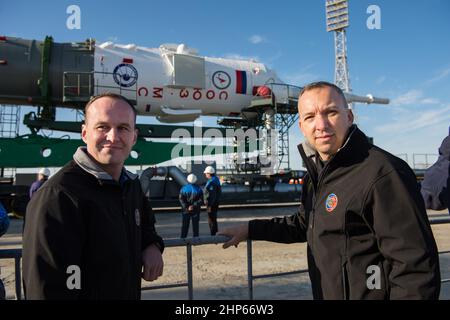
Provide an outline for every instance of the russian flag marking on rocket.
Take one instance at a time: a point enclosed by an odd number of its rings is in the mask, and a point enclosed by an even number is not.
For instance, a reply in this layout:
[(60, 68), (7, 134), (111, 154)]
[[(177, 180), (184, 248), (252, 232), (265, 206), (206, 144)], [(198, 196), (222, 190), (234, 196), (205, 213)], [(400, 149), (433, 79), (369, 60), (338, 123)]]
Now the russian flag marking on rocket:
[(246, 94), (247, 92), (247, 78), (246, 71), (236, 70), (236, 93), (239, 94)]

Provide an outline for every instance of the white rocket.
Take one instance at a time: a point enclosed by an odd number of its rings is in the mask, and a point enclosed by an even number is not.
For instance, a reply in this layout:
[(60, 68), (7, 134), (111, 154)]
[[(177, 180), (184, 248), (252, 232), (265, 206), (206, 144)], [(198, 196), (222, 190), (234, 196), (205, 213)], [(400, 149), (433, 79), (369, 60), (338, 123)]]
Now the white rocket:
[[(44, 41), (40, 41), (0, 36), (0, 104), (7, 104), (57, 106), (73, 108), (82, 108), (90, 96), (108, 91), (121, 94), (133, 101), (140, 115), (156, 116), (160, 122), (185, 122), (194, 120), (201, 115), (206, 116), (239, 117), (251, 104), (260, 87), (267, 87), (277, 102), (284, 103), (297, 98), (301, 88), (285, 84), (280, 80), (274, 71), (255, 61), (207, 57), (198, 55), (198, 51), (183, 44), (164, 44), (157, 48), (141, 47), (133, 44), (121, 45), (110, 42), (98, 44), (91, 40), (81, 43), (54, 43), (51, 37), (47, 37)], [(348, 102), (381, 103), (389, 103), (387, 99), (374, 98), (370, 94), (366, 97), (346, 94)]]

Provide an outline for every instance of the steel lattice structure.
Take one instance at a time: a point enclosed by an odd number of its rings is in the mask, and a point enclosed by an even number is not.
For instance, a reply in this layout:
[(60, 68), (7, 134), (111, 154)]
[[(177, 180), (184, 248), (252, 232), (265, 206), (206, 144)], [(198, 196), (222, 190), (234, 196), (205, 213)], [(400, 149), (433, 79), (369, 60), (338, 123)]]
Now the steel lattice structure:
[[(346, 40), (346, 32), (345, 28), (349, 26), (348, 19), (348, 4), (347, 0), (326, 0), (326, 8), (327, 32), (334, 31), (335, 51), (335, 84), (345, 92), (351, 92), (350, 82), (348, 70)], [(349, 107), (351, 108), (353, 104), (349, 103)]]

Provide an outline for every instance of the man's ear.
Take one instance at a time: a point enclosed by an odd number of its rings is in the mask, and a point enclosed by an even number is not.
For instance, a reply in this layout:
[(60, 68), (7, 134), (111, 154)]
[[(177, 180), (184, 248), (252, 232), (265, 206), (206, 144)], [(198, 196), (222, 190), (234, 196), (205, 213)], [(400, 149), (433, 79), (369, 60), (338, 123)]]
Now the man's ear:
[(303, 120), (302, 122), (299, 115), (299, 120), (298, 122), (300, 130), (304, 136), (306, 136), (303, 129)]
[(348, 109), (348, 111), (347, 109), (348, 113), (347, 117), (348, 115), (348, 119), (351, 125), (352, 124), (353, 124), (354, 119), (354, 115), (353, 114), (352, 109)]
[(81, 131), (81, 137), (83, 141), (87, 144), (86, 137), (86, 125), (84, 124), (82, 124)]

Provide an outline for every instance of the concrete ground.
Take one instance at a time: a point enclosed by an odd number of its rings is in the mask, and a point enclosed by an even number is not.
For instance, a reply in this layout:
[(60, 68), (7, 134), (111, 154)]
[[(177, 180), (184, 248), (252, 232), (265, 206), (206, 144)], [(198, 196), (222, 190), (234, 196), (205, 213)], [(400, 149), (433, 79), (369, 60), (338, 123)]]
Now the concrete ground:
[[(214, 299), (235, 300), (248, 299), (247, 272), (247, 250), (246, 243), (242, 243), (238, 248), (222, 249), (220, 244), (203, 245), (193, 247), (193, 277), (194, 299)], [(306, 258), (306, 244), (279, 244), (262, 241), (257, 241), (252, 244), (253, 252), (253, 271), (254, 275), (285, 272), (299, 270), (307, 267)], [(302, 274), (255, 280), (253, 286), (254, 299), (312, 299), (309, 280), (307, 274)], [(244, 223), (250, 219), (257, 218), (261, 219), (291, 214), (297, 209), (291, 205), (290, 207), (267, 207), (232, 209), (220, 210), (219, 215), (219, 229)], [(185, 282), (187, 277), (186, 264), (186, 248), (182, 247), (166, 248), (164, 255), (165, 266), (164, 275), (156, 281), (151, 283), (143, 281), (143, 286), (152, 286), (179, 283)], [(178, 238), (181, 230), (181, 215), (178, 210), (169, 212), (165, 211), (156, 211), (157, 231), (165, 239)], [(172, 300), (188, 298), (186, 287), (143, 291), (143, 299), (168, 299)], [(7, 234), (0, 239), (0, 248), (16, 248), (21, 246), (21, 240), (22, 220), (14, 219)], [(7, 288), (7, 295), (9, 299), (14, 299), (14, 260), (0, 260), (1, 276)], [(432, 226), (433, 231), (440, 251), (450, 250), (450, 224)], [(442, 254), (440, 258), (442, 278), (450, 278), (450, 254)], [(209, 232), (206, 213), (202, 212), (200, 227), (200, 236), (208, 236)], [(450, 283), (442, 284), (441, 299), (450, 299)], [(427, 212), (431, 216), (449, 216), (446, 211), (431, 211)], [(189, 235), (193, 232), (191, 227)]]

